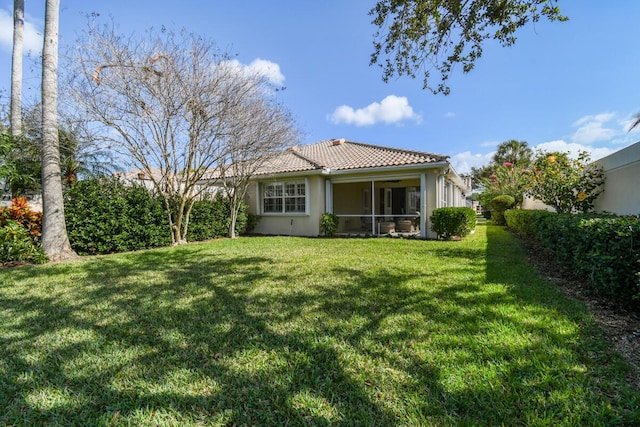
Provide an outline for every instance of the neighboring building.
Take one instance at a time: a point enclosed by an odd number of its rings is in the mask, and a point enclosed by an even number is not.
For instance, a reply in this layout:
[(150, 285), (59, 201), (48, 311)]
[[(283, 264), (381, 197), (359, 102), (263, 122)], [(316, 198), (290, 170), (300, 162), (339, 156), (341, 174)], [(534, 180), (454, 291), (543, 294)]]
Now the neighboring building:
[(640, 141), (630, 146), (616, 152), (595, 162), (603, 168), (605, 175), (604, 192), (595, 200), (594, 209), (597, 212), (610, 212), (621, 215), (640, 215)]
[[(163, 178), (162, 171), (158, 168), (151, 168), (152, 177), (141, 169), (132, 170), (124, 172), (119, 172), (114, 175), (127, 185), (140, 185), (144, 187), (149, 191), (153, 193), (157, 192), (154, 182), (159, 183), (166, 182), (168, 178)], [(198, 197), (202, 197), (215, 195), (220, 189), (209, 185), (202, 184), (194, 186), (194, 191), (198, 193)], [(173, 185), (178, 185), (176, 180)], [(182, 189), (184, 184), (179, 184)]]
[(431, 230), (430, 215), (435, 208), (447, 206), (464, 206), (471, 189), (452, 167), (447, 156), (353, 142), (342, 139), (334, 139), (292, 148), (265, 162), (255, 174), (246, 199), (250, 212), (261, 217), (254, 232), (260, 234), (319, 236), (321, 215), (326, 212), (337, 214), (340, 219), (338, 233), (359, 234), (386, 234), (392, 232), (415, 233), (422, 237), (437, 237)]

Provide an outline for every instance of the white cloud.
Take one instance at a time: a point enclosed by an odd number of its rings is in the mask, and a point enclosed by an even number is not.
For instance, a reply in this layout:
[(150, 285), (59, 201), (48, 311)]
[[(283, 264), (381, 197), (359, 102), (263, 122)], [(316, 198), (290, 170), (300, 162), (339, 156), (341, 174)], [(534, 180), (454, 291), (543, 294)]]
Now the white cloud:
[(278, 86), (282, 86), (285, 80), (285, 76), (281, 72), (279, 64), (266, 60), (259, 58), (258, 57), (247, 66), (247, 69), (265, 77), (271, 83)]
[(598, 148), (576, 143), (572, 143), (561, 140), (555, 140), (536, 145), (533, 147), (534, 151), (538, 150), (542, 151), (551, 152), (555, 151), (562, 152), (569, 152), (569, 157), (576, 158), (581, 151), (585, 151), (589, 153), (592, 160), (598, 160), (618, 150), (605, 147)]
[[(42, 32), (38, 30), (30, 18), (25, 17), (23, 39), (23, 51), (26, 53), (30, 52), (36, 54), (40, 54), (43, 43), (43, 37)], [(3, 50), (12, 51), (13, 39), (13, 11), (9, 12), (3, 9), (0, 9), (0, 46)]]
[(272, 84), (276, 86), (282, 86), (285, 80), (285, 77), (282, 73), (278, 64), (270, 61), (259, 58), (257, 58), (248, 65), (243, 64), (236, 59), (224, 62), (225, 66), (231, 69), (235, 69), (239, 72), (243, 72), (251, 75), (255, 75), (264, 77)]
[[(633, 120), (631, 116), (625, 120), (615, 120), (617, 114), (610, 112), (586, 116), (575, 121), (572, 125), (576, 130), (570, 141), (566, 141), (562, 139), (554, 140), (531, 146), (534, 152), (538, 151), (553, 152), (567, 152), (571, 158), (577, 158), (580, 151), (589, 153), (591, 160), (597, 160), (607, 156), (638, 140), (634, 134), (640, 133), (640, 127), (628, 133), (629, 127)], [(450, 160), (455, 169), (460, 173), (469, 173), (472, 167), (480, 167), (490, 163), (495, 152), (495, 150), (485, 154), (474, 154), (468, 151), (453, 155)], [(501, 143), (489, 141), (480, 144), (479, 147), (496, 147)], [(606, 141), (607, 146), (596, 147), (592, 144), (598, 141)], [(609, 128), (603, 125), (611, 123)]]
[(456, 171), (460, 174), (465, 174), (470, 173), (472, 167), (480, 167), (489, 163), (491, 160), (495, 151), (489, 153), (483, 154), (474, 154), (469, 151), (465, 151), (451, 156), (450, 161)]
[(333, 113), (327, 118), (334, 123), (354, 124), (357, 126), (369, 126), (381, 122), (388, 124), (401, 122), (405, 120), (413, 120), (420, 124), (422, 119), (420, 115), (414, 112), (413, 108), (410, 106), (406, 97), (400, 97), (393, 95), (389, 95), (380, 102), (374, 102), (363, 108), (355, 109), (350, 106), (344, 105), (337, 107)]
[(619, 132), (609, 127), (604, 126), (608, 123), (615, 117), (615, 113), (601, 113), (601, 114), (586, 116), (579, 119), (572, 126), (577, 128), (577, 129), (571, 138), (573, 143), (580, 144), (590, 144), (594, 142), (609, 140)]
[(447, 119), (456, 117), (456, 113), (452, 112), (448, 112), (444, 115), (445, 119), (446, 117)]

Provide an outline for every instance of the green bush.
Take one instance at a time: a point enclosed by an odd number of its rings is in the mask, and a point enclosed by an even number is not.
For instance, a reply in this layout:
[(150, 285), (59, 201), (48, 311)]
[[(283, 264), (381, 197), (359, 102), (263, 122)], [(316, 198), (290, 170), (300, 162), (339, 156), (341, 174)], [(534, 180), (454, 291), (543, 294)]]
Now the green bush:
[(504, 225), (506, 224), (504, 216), (504, 212), (514, 206), (516, 202), (513, 196), (506, 195), (501, 195), (494, 198), (490, 201), (491, 213), (491, 218), (495, 225)]
[(35, 244), (29, 231), (17, 221), (8, 219), (3, 221), (4, 225), (0, 229), (0, 263), (15, 262), (26, 262), (42, 264), (48, 261), (47, 256), (42, 251), (40, 247)]
[(457, 236), (462, 238), (469, 234), (476, 227), (476, 213), (473, 209), (465, 207), (446, 207), (434, 209), (431, 218), (431, 229), (441, 238), (447, 240)]
[[(137, 185), (126, 185), (119, 180), (110, 178), (80, 181), (65, 193), (65, 216), (71, 246), (79, 254), (101, 254), (137, 250), (148, 248), (167, 246), (171, 243), (167, 216), (163, 200), (150, 192), (145, 187)], [(196, 201), (191, 211), (187, 236), (188, 241), (198, 241), (227, 236), (230, 222), (230, 206), (228, 200), (219, 195), (210, 199)], [(242, 207), (236, 221), (236, 229), (239, 234), (244, 231), (247, 223), (246, 208)]]
[(170, 237), (166, 215), (161, 199), (152, 196), (146, 188), (136, 185), (126, 185), (116, 178), (79, 181), (76, 185), (65, 192), (65, 217), (71, 246), (79, 254), (101, 254), (135, 250), (169, 245)]
[(526, 211), (510, 210), (505, 213), (507, 226), (538, 241), (550, 251), (561, 266), (588, 282), (597, 293), (623, 301), (640, 303), (640, 216), (619, 216), (607, 214), (559, 214), (543, 211)]
[(546, 218), (556, 215), (552, 212), (544, 210), (532, 210), (510, 209), (504, 212), (505, 221), (507, 226), (518, 233), (530, 236), (533, 236), (537, 234), (537, 229)]
[[(219, 194), (209, 199), (199, 200), (195, 202), (190, 215), (189, 227), (187, 233), (187, 239), (190, 241), (199, 241), (228, 236), (230, 224), (230, 204), (227, 198)], [(242, 205), (236, 220), (236, 233), (241, 234), (245, 232), (248, 220), (246, 212), (246, 206)]]
[(247, 220), (244, 232), (244, 234), (247, 234), (252, 233), (255, 228), (261, 217), (257, 215), (253, 214), (249, 212), (246, 212), (246, 220)]
[(338, 229), (339, 221), (339, 217), (335, 214), (326, 212), (322, 214), (320, 222), (320, 229), (322, 234), (327, 237), (333, 237)]

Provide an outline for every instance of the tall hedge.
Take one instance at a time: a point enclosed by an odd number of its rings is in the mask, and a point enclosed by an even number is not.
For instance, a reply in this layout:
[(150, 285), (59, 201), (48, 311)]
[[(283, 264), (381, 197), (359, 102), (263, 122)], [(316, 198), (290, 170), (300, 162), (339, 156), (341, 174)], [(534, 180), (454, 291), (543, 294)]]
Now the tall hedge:
[(476, 225), (476, 213), (473, 209), (465, 207), (443, 207), (434, 209), (430, 218), (432, 230), (440, 237), (447, 240), (456, 237), (464, 237), (474, 230)]
[[(155, 196), (144, 187), (139, 185), (127, 185), (115, 178), (80, 181), (65, 193), (65, 216), (71, 246), (78, 254), (101, 254), (136, 250), (148, 248), (166, 246), (170, 244), (170, 236), (164, 203), (160, 197)], [(219, 195), (208, 199), (196, 201), (191, 211), (187, 239), (192, 242), (227, 236), (230, 222), (230, 205), (226, 197)], [(248, 220), (244, 206), (237, 217), (236, 230), (238, 234), (244, 232)]]
[(101, 254), (128, 251), (170, 245), (170, 237), (166, 215), (161, 200), (151, 195), (147, 189), (139, 185), (126, 185), (116, 178), (79, 181), (65, 193), (65, 218), (71, 246), (79, 254)]
[(510, 210), (505, 212), (507, 226), (538, 241), (551, 251), (559, 263), (565, 268), (588, 281), (598, 293), (640, 306), (640, 216), (621, 216), (606, 214), (559, 214), (543, 211)]

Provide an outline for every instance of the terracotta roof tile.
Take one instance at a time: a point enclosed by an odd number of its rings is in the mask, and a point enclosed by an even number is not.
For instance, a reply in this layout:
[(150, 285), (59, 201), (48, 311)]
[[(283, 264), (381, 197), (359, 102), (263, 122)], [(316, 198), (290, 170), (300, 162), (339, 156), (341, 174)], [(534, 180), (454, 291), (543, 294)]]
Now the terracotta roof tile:
[(418, 164), (424, 164), (447, 160), (447, 156), (424, 152), (400, 149), (335, 139), (331, 139), (293, 148), (286, 151), (265, 163), (258, 173), (260, 175), (324, 169), (339, 170), (345, 170)]

